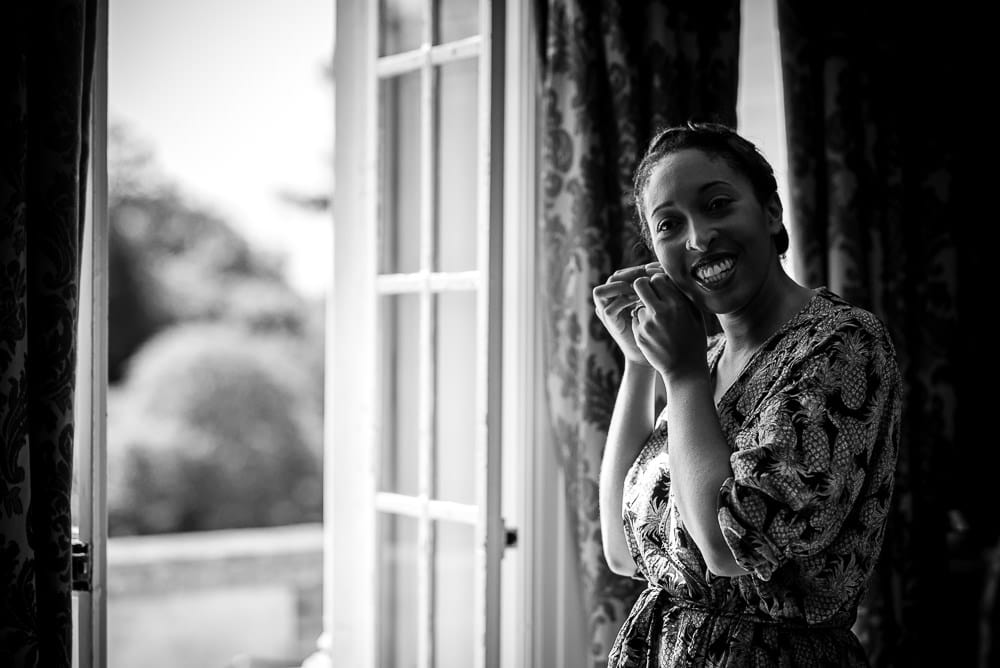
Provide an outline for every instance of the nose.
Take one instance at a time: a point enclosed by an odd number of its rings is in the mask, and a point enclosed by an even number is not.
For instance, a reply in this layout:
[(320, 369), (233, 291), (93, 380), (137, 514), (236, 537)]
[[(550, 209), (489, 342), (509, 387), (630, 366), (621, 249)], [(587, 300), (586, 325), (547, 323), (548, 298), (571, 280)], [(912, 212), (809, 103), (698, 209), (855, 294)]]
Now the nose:
[(710, 224), (692, 219), (688, 221), (687, 232), (687, 238), (685, 242), (685, 248), (690, 251), (694, 251), (703, 252), (707, 251), (717, 236), (717, 232), (714, 227)]

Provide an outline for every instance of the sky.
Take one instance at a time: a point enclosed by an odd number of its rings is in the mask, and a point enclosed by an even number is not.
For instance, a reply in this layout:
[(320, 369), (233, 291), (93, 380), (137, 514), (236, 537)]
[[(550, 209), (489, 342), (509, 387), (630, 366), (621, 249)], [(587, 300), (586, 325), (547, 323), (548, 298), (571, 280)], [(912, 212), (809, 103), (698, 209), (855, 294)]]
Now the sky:
[(323, 73), (333, 54), (334, 0), (109, 0), (109, 121), (123, 123), (152, 150), (160, 170), (193, 200), (217, 212), (245, 236), (268, 251), (286, 254), (289, 281), (309, 296), (326, 293), (332, 254), (332, 214), (310, 212), (288, 204), (279, 193), (329, 194), (332, 182), (333, 134), (333, 92)]

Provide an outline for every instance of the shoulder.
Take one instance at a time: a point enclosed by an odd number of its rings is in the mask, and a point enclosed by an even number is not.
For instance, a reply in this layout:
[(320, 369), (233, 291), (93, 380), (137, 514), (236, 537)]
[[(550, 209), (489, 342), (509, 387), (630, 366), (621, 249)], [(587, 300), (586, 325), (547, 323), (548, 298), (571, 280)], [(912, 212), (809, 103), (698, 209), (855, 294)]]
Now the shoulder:
[(809, 335), (796, 365), (797, 374), (814, 381), (816, 387), (836, 394), (846, 392), (854, 398), (844, 398), (844, 406), (850, 406), (867, 401), (880, 403), (884, 401), (899, 402), (902, 390), (902, 379), (894, 345), (888, 328), (882, 319), (869, 310), (849, 302), (826, 288), (821, 288), (816, 290), (807, 320)]
[(871, 311), (852, 303), (825, 287), (815, 289), (809, 312), (809, 328), (819, 340), (835, 340), (847, 337), (864, 340), (874, 347), (875, 352), (884, 353), (895, 359), (895, 348), (889, 330), (884, 321)]

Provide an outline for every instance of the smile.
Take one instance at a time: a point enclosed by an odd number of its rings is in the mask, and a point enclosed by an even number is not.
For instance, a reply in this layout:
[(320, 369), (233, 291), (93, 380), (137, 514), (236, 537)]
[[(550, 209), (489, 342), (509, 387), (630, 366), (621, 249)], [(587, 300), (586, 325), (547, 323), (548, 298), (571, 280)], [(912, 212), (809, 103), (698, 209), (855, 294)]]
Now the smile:
[(725, 281), (732, 273), (736, 264), (732, 256), (723, 258), (700, 264), (694, 267), (692, 273), (695, 278), (706, 287), (712, 288), (719, 285)]

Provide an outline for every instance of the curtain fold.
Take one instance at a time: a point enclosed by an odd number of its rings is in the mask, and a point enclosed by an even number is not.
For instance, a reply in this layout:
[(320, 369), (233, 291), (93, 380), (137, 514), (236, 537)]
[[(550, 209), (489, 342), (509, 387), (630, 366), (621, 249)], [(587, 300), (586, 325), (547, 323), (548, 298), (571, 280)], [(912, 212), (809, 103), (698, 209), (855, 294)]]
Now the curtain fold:
[(976, 444), (958, 440), (960, 397), (967, 392), (960, 368), (962, 337), (958, 316), (961, 293), (976, 287), (959, 283), (959, 267), (966, 258), (956, 232), (964, 219), (957, 209), (956, 155), (963, 136), (951, 119), (975, 108), (962, 106), (957, 41), (963, 38), (952, 29), (954, 17), (932, 5), (848, 2), (819, 4), (777, 0), (788, 148), (792, 251), (797, 276), (811, 286), (824, 285), (883, 316), (893, 333), (904, 377), (906, 399), (894, 498), (885, 544), (869, 592), (855, 628), (876, 667), (928, 665), (975, 665), (977, 597), (956, 586), (954, 567), (955, 530), (949, 519), (962, 510), (973, 514), (982, 503), (984, 477), (973, 470), (984, 463), (981, 453), (968, 460)]
[(90, 109), (90, 87), (94, 63), (96, 3), (91, 0), (13, 1), (0, 6), (0, 315), (0, 547), (0, 665), (11, 668), (37, 667), (55, 668), (72, 666), (71, 549), (72, 521), (70, 504), (73, 457), (73, 415), (80, 256), (86, 187)]
[(603, 666), (616, 633), (641, 588), (638, 582), (610, 573), (602, 551), (598, 511), (598, 480), (600, 459), (624, 360), (594, 315), (590, 291), (619, 267), (651, 260), (633, 229), (632, 174), (650, 137), (661, 125), (695, 119), (735, 123), (740, 25), (738, 0), (688, 0), (680, 2), (607, 0), (598, 3), (579, 0), (538, 0), (537, 15), (542, 19), (543, 75), (540, 241), (547, 397), (553, 440), (564, 476), (566, 497), (574, 532), (585, 618), (588, 666)]

